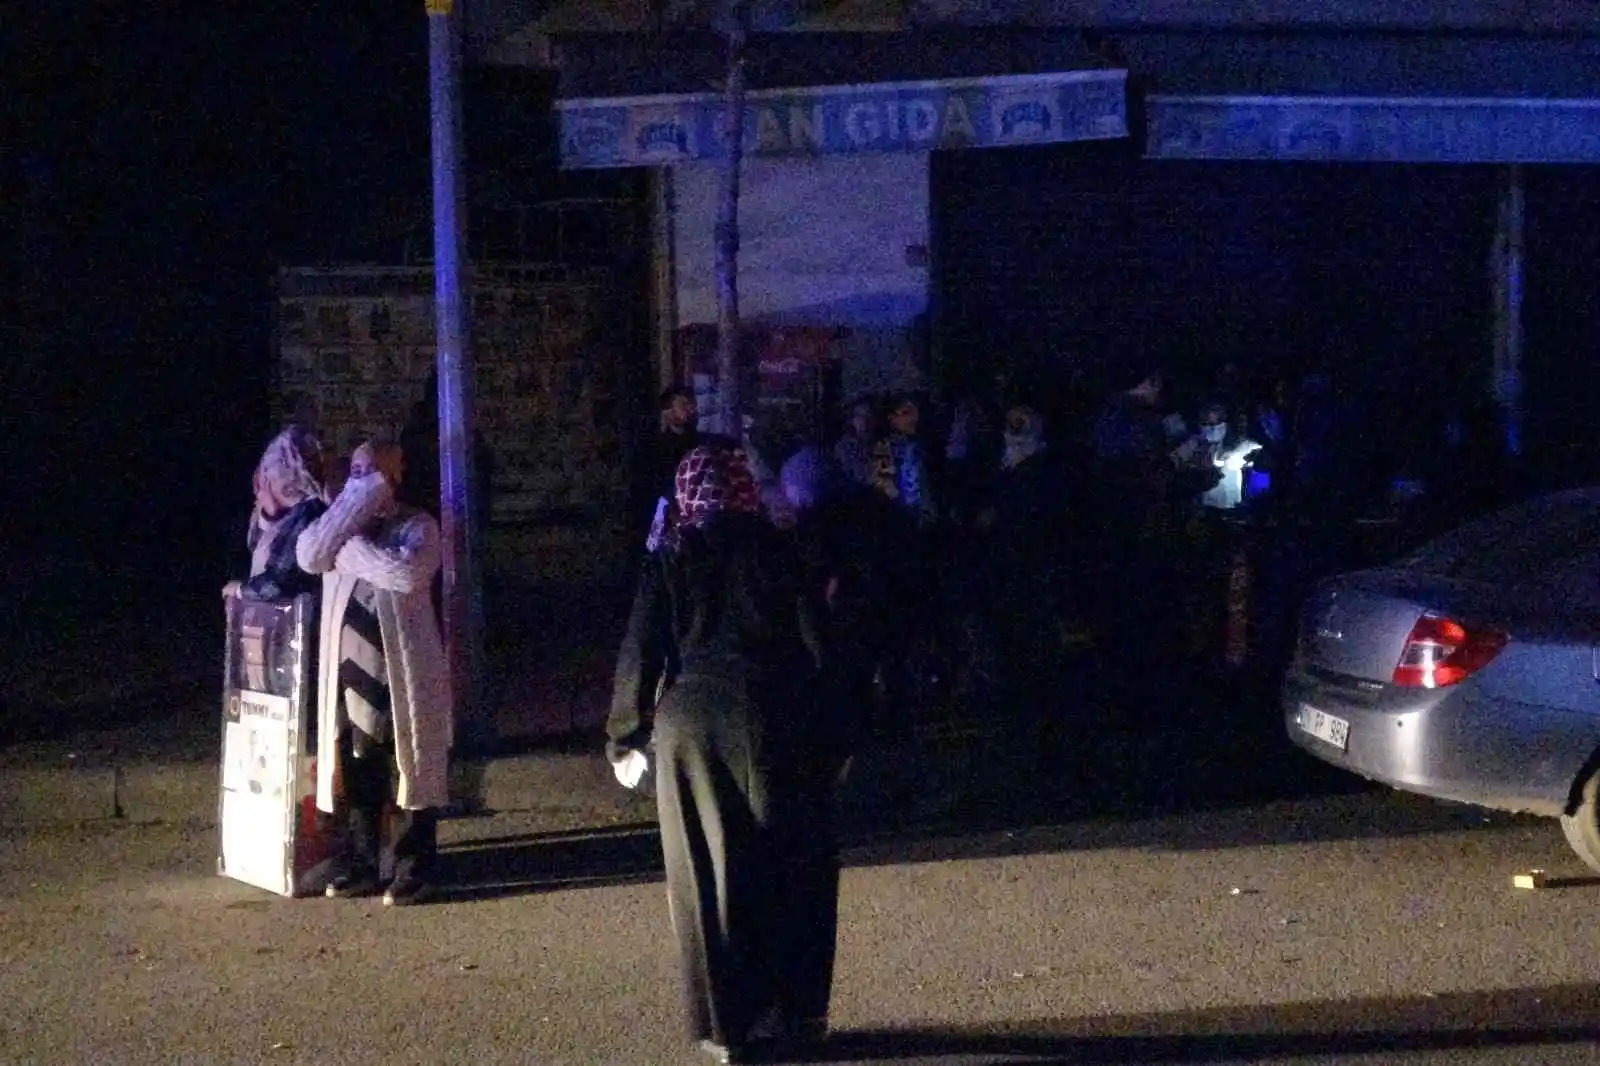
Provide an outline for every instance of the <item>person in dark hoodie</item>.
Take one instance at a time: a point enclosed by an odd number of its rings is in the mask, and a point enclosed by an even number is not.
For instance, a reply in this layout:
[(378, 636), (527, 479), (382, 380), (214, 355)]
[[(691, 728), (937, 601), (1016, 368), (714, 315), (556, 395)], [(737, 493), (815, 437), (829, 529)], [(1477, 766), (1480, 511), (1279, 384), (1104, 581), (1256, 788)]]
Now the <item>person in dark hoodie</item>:
[(677, 468), (673, 506), (643, 572), (616, 669), (607, 753), (620, 782), (633, 788), (654, 757), (655, 784), (672, 922), (678, 941), (690, 1035), (715, 1062), (738, 1062), (764, 1055), (774, 1046), (820, 1037), (826, 1029), (836, 934), (839, 861), (829, 812), (843, 730), (829, 720), (820, 698), (821, 606), (808, 587), (791, 537), (761, 517), (758, 489), (741, 450), (717, 441), (691, 449)]
[(1144, 703), (1158, 683), (1164, 603), (1172, 594), (1179, 503), (1185, 498), (1162, 419), (1167, 378), (1159, 369), (1140, 368), (1129, 371), (1123, 380), (1128, 387), (1109, 398), (1095, 426), (1091, 480), (1086, 495), (1092, 509), (1092, 596), (1098, 639), (1118, 648), (1124, 664), (1105, 679), (1136, 703)]
[(828, 606), (829, 631), (834, 637), (826, 679), (829, 700), (843, 714), (848, 749), (853, 751), (874, 732), (889, 733), (880, 720), (883, 712), (876, 695), (875, 677), (888, 666), (894, 645), (891, 634), (895, 625), (897, 579), (897, 520), (893, 504), (877, 492), (850, 477), (837, 462), (817, 448), (807, 446), (799, 450), (781, 467), (780, 486), (794, 520), (794, 531), (805, 562), (811, 587), (821, 591)]
[(1068, 540), (1068, 480), (1046, 442), (1043, 415), (1029, 404), (1021, 402), (1007, 410), (1001, 468), (994, 480), (990, 505), (981, 518), (987, 542), (983, 555), (989, 593), (989, 620), (999, 659), (1004, 703), (1032, 721), (1056, 691), (1053, 667), (1059, 661), (1059, 627), (1067, 598), (1064, 547)]
[(644, 510), (647, 515), (654, 511), (658, 498), (672, 498), (677, 468), (684, 456), (701, 441), (696, 401), (692, 391), (681, 387), (671, 387), (662, 392), (659, 399), (659, 424), (648, 460), (649, 466), (646, 477)]

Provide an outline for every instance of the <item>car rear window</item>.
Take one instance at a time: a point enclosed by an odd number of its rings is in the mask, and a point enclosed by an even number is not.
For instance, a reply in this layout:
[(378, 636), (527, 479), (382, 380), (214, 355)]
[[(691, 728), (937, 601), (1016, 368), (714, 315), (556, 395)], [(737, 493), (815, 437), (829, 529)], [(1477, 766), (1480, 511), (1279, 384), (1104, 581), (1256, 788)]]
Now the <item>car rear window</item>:
[(1515, 580), (1535, 577), (1575, 555), (1600, 547), (1600, 489), (1582, 489), (1541, 496), (1468, 524), (1437, 538), (1404, 560), (1402, 565), (1432, 575), (1470, 580), (1481, 579)]

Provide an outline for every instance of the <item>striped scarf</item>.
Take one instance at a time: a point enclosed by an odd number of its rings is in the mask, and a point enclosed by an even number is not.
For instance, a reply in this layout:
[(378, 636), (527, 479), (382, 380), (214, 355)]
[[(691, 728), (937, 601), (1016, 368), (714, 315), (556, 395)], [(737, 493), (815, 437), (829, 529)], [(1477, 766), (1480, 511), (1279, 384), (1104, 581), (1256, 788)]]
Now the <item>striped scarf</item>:
[(387, 739), (391, 715), (391, 702), (381, 627), (375, 608), (375, 590), (368, 582), (358, 581), (345, 611), (341, 635), (338, 685), (345, 702), (347, 716), (357, 731), (357, 754)]

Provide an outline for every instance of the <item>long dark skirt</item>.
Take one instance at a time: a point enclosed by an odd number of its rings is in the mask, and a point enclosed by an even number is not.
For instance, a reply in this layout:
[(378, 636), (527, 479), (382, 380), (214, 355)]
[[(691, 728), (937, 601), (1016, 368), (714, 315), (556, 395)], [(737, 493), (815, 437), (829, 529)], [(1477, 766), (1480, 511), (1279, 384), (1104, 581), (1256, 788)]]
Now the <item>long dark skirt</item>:
[(734, 1045), (744, 1044), (758, 1024), (786, 1026), (826, 1019), (835, 952), (839, 871), (828, 760), (770, 726), (736, 684), (682, 677), (659, 707), (654, 732), (659, 763), (657, 797), (673, 928), (679, 944), (690, 1037)]

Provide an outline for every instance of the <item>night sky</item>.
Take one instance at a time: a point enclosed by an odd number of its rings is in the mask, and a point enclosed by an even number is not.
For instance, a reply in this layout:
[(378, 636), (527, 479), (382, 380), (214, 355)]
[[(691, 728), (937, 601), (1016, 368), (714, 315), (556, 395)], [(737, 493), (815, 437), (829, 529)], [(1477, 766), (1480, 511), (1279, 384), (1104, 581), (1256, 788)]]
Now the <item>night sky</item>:
[(5, 360), (12, 418), (6, 420), (6, 493), (16, 541), (29, 553), (102, 554), (113, 536), (129, 551), (185, 551), (218, 580), (249, 507), (249, 469), (266, 434), (272, 273), (277, 266), (335, 259), (398, 260), (406, 232), (429, 233), (426, 24), (420, 4), (380, 5), (315, 0), (300, 5), (185, 6), (186, 19), (153, 4), (43, 5), (30, 10), (26, 34), (8, 33), (4, 192), (10, 231), (6, 321), (16, 331)]

